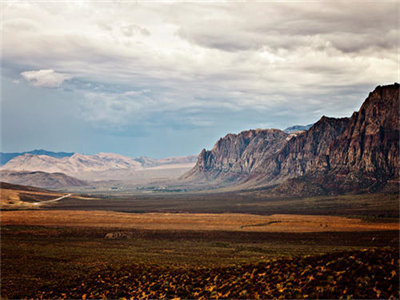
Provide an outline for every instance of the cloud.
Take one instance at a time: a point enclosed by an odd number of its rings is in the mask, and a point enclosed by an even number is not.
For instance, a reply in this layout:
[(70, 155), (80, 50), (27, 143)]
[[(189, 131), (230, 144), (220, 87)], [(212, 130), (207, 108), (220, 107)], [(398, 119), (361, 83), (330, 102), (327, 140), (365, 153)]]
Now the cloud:
[(276, 119), (274, 114), (285, 110), (285, 117), (302, 115), (306, 122), (314, 121), (315, 115), (306, 120), (308, 112), (329, 109), (325, 114), (337, 114), (356, 109), (359, 104), (359, 98), (375, 85), (391, 83), (398, 78), (398, 54), (400, 27), (398, 16), (399, 6), (397, 2), (375, 1), (364, 2), (332, 1), (311, 2), (305, 5), (296, 1), (278, 2), (230, 2), (224, 3), (176, 2), (162, 3), (140, 2), (66, 2), (62, 3), (15, 1), (5, 3), (2, 38), (3, 61), (17, 70), (40, 70), (23, 72), (22, 76), (33, 86), (58, 87), (73, 74), (75, 79), (63, 84), (70, 90), (81, 90), (84, 95), (78, 102), (81, 119), (100, 126), (127, 126), (140, 123), (151, 123), (164, 112), (163, 126), (174, 119), (200, 126), (219, 122), (218, 118), (207, 117), (215, 111), (223, 111), (227, 114), (242, 112), (251, 122), (250, 112), (260, 111), (266, 119)]
[(71, 75), (55, 72), (56, 71), (49, 69), (45, 69), (47, 70), (30, 71), (26, 71), (21, 73), (22, 76), (30, 85), (38, 87), (48, 87), (52, 88), (61, 86), (61, 85), (64, 81), (69, 79), (73, 77)]

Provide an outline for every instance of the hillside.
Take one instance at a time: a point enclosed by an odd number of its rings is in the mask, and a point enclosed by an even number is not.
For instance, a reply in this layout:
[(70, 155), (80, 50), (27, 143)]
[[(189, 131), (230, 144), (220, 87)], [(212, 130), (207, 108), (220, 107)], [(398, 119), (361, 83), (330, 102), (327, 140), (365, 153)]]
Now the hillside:
[(343, 134), (331, 142), (327, 150), (319, 156), (316, 162), (305, 176), (292, 180), (277, 188), (277, 192), (293, 193), (306, 192), (312, 188), (315, 193), (325, 193), (334, 190), (341, 192), (352, 191), (373, 191), (385, 188), (389, 190), (398, 191), (399, 177), (399, 138), (400, 134), (399, 115), (399, 84), (389, 86), (377, 87), (369, 96), (358, 111), (353, 114)]
[(48, 190), (29, 186), (19, 185), (12, 184), (4, 182), (0, 182), (0, 201), (2, 210), (8, 210), (31, 209), (37, 209), (42, 205), (38, 204), (43, 201), (45, 202), (49, 200), (53, 200), (63, 196), (63, 194)]
[(221, 182), (228, 182), (237, 183), (248, 176), (265, 160), (271, 157), (282, 148), (285, 143), (291, 136), (278, 129), (268, 129), (264, 130), (259, 129), (242, 132), (238, 134), (229, 134), (217, 142), (211, 151), (207, 151), (203, 149), (194, 168), (180, 178), (188, 182), (193, 181), (213, 180), (214, 183)]
[(51, 192), (47, 190), (46, 189), (34, 187), (22, 185), (13, 184), (5, 182), (0, 181), (0, 189), (16, 190), (21, 191), (40, 192)]
[(50, 173), (38, 171), (31, 172), (29, 171), (12, 171), (2, 170), (0, 173), (0, 180), (12, 184), (45, 188), (50, 188), (57, 189), (71, 187), (85, 186), (88, 184), (86, 182), (70, 176), (66, 175), (62, 173)]
[(324, 193), (382, 189), (387, 183), (397, 182), (399, 166), (399, 84), (379, 86), (370, 94), (361, 107), (359, 112), (355, 112), (351, 118), (329, 118), (324, 116), (308, 130), (289, 135), (282, 131), (273, 129), (245, 131), (237, 135), (229, 134), (217, 142), (211, 151), (202, 150), (194, 168), (181, 177), (186, 183), (207, 182), (212, 186), (230, 185), (234, 189), (248, 189), (270, 187), (278, 184), (282, 184), (273, 191), (292, 194), (301, 193)]

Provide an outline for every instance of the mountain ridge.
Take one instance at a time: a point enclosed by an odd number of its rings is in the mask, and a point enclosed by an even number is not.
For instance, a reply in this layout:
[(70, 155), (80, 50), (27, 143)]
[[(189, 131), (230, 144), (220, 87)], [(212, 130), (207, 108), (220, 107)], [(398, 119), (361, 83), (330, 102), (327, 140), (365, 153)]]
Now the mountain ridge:
[(141, 164), (133, 159), (118, 154), (110, 153), (100, 153), (93, 155), (87, 155), (75, 153), (73, 155), (68, 157), (56, 158), (45, 155), (40, 155), (26, 154), (14, 158), (0, 168), (0, 170), (27, 171), (40, 171), (50, 173), (63, 173), (69, 176), (80, 178), (84, 172), (98, 172), (116, 169), (137, 169), (141, 168)]
[[(230, 186), (234, 189), (248, 189), (274, 187), (276, 192), (284, 193), (303, 192), (308, 188), (314, 193), (324, 193), (354, 191), (358, 189), (373, 189), (373, 186), (383, 186), (387, 181), (398, 177), (399, 164), (398, 160), (399, 150), (399, 83), (376, 87), (368, 96), (362, 105), (359, 111), (354, 113), (350, 118), (331, 118), (324, 116), (306, 131), (299, 131), (291, 136), (287, 134), (283, 143), (281, 139), (271, 139), (268, 143), (277, 143), (274, 152), (262, 147), (244, 148), (248, 149), (246, 158), (241, 154), (240, 159), (231, 161), (231, 156), (238, 157), (236, 148), (241, 149), (243, 142), (240, 137), (252, 131), (244, 131), (236, 135), (228, 134), (217, 142), (210, 151), (203, 149), (194, 168), (180, 177), (188, 183), (212, 181), (211, 185), (218, 187), (218, 184)], [(237, 165), (243, 165), (254, 159), (258, 160), (254, 167), (244, 172), (234, 172)], [(221, 151), (221, 145), (230, 145), (234, 144)], [(249, 145), (254, 141), (250, 139), (245, 142)], [(261, 146), (264, 140), (260, 138), (258, 142)], [(265, 129), (258, 132), (269, 131)], [(224, 175), (231, 173), (230, 177)]]
[(3, 165), (7, 163), (7, 162), (15, 157), (20, 156), (25, 154), (42, 155), (46, 155), (51, 157), (60, 158), (73, 156), (74, 152), (57, 152), (49, 151), (42, 149), (34, 149), (34, 150), (22, 152), (0, 152), (0, 165)]

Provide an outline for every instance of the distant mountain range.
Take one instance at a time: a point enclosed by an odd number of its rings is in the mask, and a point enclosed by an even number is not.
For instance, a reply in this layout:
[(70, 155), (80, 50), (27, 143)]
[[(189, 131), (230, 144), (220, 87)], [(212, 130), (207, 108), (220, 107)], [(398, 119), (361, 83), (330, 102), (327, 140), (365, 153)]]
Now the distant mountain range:
[(48, 153), (52, 155), (40, 155), (27, 153), (16, 156), (10, 160), (0, 168), (0, 180), (15, 184), (22, 184), (48, 188), (60, 188), (81, 186), (85, 186), (88, 181), (101, 181), (114, 180), (134, 183), (142, 183), (154, 180), (164, 180), (169, 176), (176, 178), (193, 166), (196, 161), (196, 156), (173, 157), (160, 159), (154, 159), (146, 157), (142, 157), (135, 159), (121, 155), (112, 153), (101, 153), (93, 155), (85, 155), (76, 153), (66, 156), (66, 153), (57, 153), (40, 150), (40, 153)]
[(309, 124), (307, 125), (297, 125), (289, 127), (283, 130), (285, 133), (289, 134), (300, 131), (305, 131), (312, 127), (313, 125), (314, 124)]
[(299, 195), (304, 194), (322, 194), (353, 191), (371, 191), (384, 188), (392, 184), (398, 184), (399, 172), (399, 83), (386, 86), (379, 86), (370, 94), (360, 109), (349, 118), (329, 118), (324, 116), (307, 130), (303, 131), (304, 127), (297, 126), (289, 128), (285, 131), (274, 129), (244, 131), (238, 134), (229, 134), (219, 140), (210, 151), (203, 149), (194, 168), (180, 178), (188, 184), (202, 182), (216, 187), (229, 186), (233, 189), (269, 188), (271, 192)]
[(68, 157), (57, 158), (45, 155), (41, 155), (25, 154), (11, 159), (8, 163), (1, 167), (2, 170), (25, 171), (40, 171), (52, 173), (58, 172), (66, 174), (70, 176), (75, 176), (79, 177), (84, 172), (98, 172), (115, 169), (137, 169), (142, 167), (140, 163), (130, 158), (121, 155), (108, 153), (101, 153), (94, 155), (85, 155), (76, 153)]
[(0, 152), (0, 165), (2, 165), (6, 163), (15, 157), (27, 154), (38, 155), (46, 155), (51, 157), (58, 158), (69, 157), (73, 155), (75, 153), (61, 152), (56, 152), (48, 151), (41, 149), (37, 149), (35, 150), (24, 152), (20, 152), (10, 153)]

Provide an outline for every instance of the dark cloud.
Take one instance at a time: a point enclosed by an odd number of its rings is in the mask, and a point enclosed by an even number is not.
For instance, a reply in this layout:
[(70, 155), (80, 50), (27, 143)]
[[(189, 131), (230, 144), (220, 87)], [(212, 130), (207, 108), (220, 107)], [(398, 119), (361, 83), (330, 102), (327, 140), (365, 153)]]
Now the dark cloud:
[[(252, 2), (204, 3), (197, 2), (147, 3), (82, 2), (80, 6), (73, 1), (61, 3), (45, 2), (5, 1), (2, 31), (2, 76), (5, 83), (3, 128), (8, 131), (3, 141), (10, 149), (18, 146), (15, 136), (20, 136), (19, 142), (30, 148), (36, 140), (39, 147), (55, 144), (67, 151), (70, 138), (77, 151), (110, 151), (151, 155), (157, 151), (170, 151), (170, 155), (193, 153), (229, 132), (259, 127), (273, 127), (284, 128), (294, 124), (307, 124), (317, 121), (322, 114), (333, 116), (345, 116), (357, 109), (374, 85), (391, 83), (398, 78), (399, 18), (399, 2), (371, 1)], [(37, 87), (28, 86), (20, 74), (27, 71), (36, 76)], [(157, 142), (173, 144), (159, 149)], [(29, 136), (23, 133), (23, 126), (28, 127)], [(41, 76), (40, 70), (54, 70)], [(67, 136), (65, 140), (59, 139), (60, 134)], [(46, 85), (57, 87), (49, 90)]]
[[(255, 49), (266, 47), (273, 49), (292, 49), (310, 44), (310, 38), (317, 37), (334, 47), (344, 52), (358, 52), (370, 47), (392, 49), (399, 46), (399, 4), (395, 2), (339, 2), (324, 1), (307, 5), (296, 3), (244, 3), (228, 5), (226, 9), (230, 13), (205, 20), (201, 18), (195, 18), (190, 12), (182, 17), (176, 17), (184, 26), (179, 29), (178, 34), (193, 43), (206, 47), (227, 51), (239, 51)], [(352, 41), (355, 45), (353, 47), (349, 46)]]

